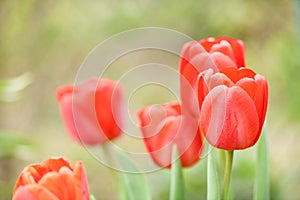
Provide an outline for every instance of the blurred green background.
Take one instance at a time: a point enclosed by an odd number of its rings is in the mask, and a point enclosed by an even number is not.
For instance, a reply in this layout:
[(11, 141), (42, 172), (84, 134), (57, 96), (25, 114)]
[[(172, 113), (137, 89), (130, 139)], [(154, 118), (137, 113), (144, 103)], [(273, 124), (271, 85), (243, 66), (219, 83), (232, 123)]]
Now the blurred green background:
[[(53, 156), (65, 156), (69, 161), (83, 160), (87, 171), (91, 192), (99, 199), (117, 199), (117, 186), (110, 176), (109, 169), (100, 164), (83, 148), (68, 137), (62, 124), (54, 92), (58, 86), (73, 83), (78, 69), (83, 60), (96, 45), (113, 35), (129, 29), (148, 26), (168, 28), (181, 32), (195, 39), (209, 37), (228, 36), (244, 40), (246, 47), (246, 59), (247, 65), (266, 77), (269, 83), (270, 93), (268, 112), (268, 129), (270, 149), (271, 199), (300, 199), (300, 163), (298, 159), (300, 155), (300, 87), (300, 31), (297, 27), (296, 1), (285, 0), (247, 1), (234, 0), (230, 1), (214, 0), (193, 1), (165, 0), (161, 1), (139, 0), (130, 1), (88, 0), (84, 1), (22, 0), (0, 0), (0, 151), (0, 199), (11, 199), (12, 190), (19, 173), (29, 163), (42, 161)], [(233, 192), (235, 199), (252, 199), (254, 169), (255, 149), (251, 148), (242, 152), (237, 152), (234, 165), (233, 184)], [(205, 199), (206, 160), (202, 160), (196, 166), (185, 170), (187, 182), (187, 199)], [(168, 170), (163, 170), (147, 176), (154, 199), (167, 199), (168, 191)], [(163, 95), (157, 95), (157, 89), (145, 88), (144, 92), (137, 93), (138, 105), (131, 105), (132, 112), (150, 103), (162, 103), (174, 99), (173, 95), (161, 89)], [(123, 62), (118, 62), (111, 72), (112, 78), (123, 65), (139, 64), (139, 59), (149, 59), (153, 56), (156, 62), (166, 63), (177, 69), (178, 57), (167, 57), (145, 52), (145, 55), (133, 56)]]

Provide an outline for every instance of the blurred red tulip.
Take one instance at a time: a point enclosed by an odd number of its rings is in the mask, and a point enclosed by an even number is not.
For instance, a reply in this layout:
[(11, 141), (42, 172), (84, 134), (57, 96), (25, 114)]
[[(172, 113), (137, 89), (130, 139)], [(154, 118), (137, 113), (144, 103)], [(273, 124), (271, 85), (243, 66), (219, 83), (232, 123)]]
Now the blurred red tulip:
[(61, 115), (68, 133), (78, 142), (89, 145), (102, 144), (107, 141), (117, 137), (121, 134), (121, 130), (123, 122), (123, 89), (119, 83), (106, 79), (91, 79), (83, 83), (75, 86), (68, 85), (60, 87), (57, 91), (57, 99), (59, 103)]
[(153, 160), (158, 166), (166, 168), (171, 167), (172, 161), (172, 150), (174, 145), (177, 146), (182, 166), (186, 167), (191, 166), (199, 160), (202, 149), (202, 139), (199, 131), (197, 119), (188, 116), (182, 115), (180, 105), (177, 103), (169, 103), (161, 106), (153, 105), (147, 107), (139, 111), (138, 115), (140, 122), (140, 128), (143, 135), (144, 142)]
[(199, 76), (198, 83), (198, 99), (200, 110), (200, 124), (201, 130), (210, 144), (221, 149), (230, 150), (244, 149), (253, 146), (257, 141), (260, 135), (265, 118), (268, 99), (268, 87), (266, 79), (258, 74), (247, 68), (225, 68), (214, 74), (212, 70), (206, 71)]
[(199, 112), (196, 108), (197, 103), (195, 93), (196, 84), (198, 75), (202, 72), (208, 69), (212, 69), (215, 73), (224, 68), (231, 67), (239, 68), (240, 67), (245, 67), (245, 53), (244, 44), (241, 40), (237, 40), (226, 37), (221, 37), (219, 38), (208, 38), (198, 41), (191, 41), (184, 45), (181, 52), (181, 57), (179, 67), (180, 75), (180, 87), (182, 103), (183, 108), (188, 110), (192, 115), (197, 116)]
[(12, 200), (61, 200), (65, 199), (72, 200), (89, 200), (89, 195), (87, 179), (83, 165), (79, 160), (72, 165), (67, 161), (62, 158), (51, 158), (40, 164), (35, 164), (27, 166), (21, 173), (16, 183), (14, 190), (13, 196)]

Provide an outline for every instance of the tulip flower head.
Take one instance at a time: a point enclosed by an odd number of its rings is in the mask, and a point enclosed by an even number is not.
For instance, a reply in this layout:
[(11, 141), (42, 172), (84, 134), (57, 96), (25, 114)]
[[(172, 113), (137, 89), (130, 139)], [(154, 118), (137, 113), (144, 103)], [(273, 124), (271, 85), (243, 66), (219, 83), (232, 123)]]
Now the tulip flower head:
[(68, 132), (72, 138), (81, 143), (89, 145), (102, 144), (117, 137), (121, 134), (121, 130), (123, 123), (123, 89), (120, 83), (105, 79), (91, 79), (76, 86), (68, 85), (58, 88), (57, 93), (57, 99), (59, 103), (60, 110), (63, 121)]
[(212, 69), (214, 73), (224, 68), (231, 67), (239, 68), (245, 66), (245, 60), (244, 56), (245, 52), (244, 44), (241, 40), (237, 40), (226, 37), (221, 37), (219, 38), (209, 38), (198, 41), (193, 41), (189, 42), (182, 47), (180, 62), (179, 66), (180, 78), (180, 86), (182, 105), (185, 108), (194, 116), (198, 117), (199, 112), (196, 108), (197, 101), (196, 100), (195, 93), (197, 82), (197, 78), (200, 73), (208, 69)]
[(62, 158), (51, 158), (40, 164), (33, 164), (26, 167), (21, 173), (16, 183), (13, 194), (13, 200), (60, 200), (64, 199), (73, 200), (89, 200), (89, 195), (87, 179), (83, 165), (79, 160), (72, 165), (70, 165), (69, 162)]
[(245, 149), (254, 145), (257, 141), (260, 135), (265, 118), (268, 99), (268, 87), (266, 79), (248, 68), (225, 68), (214, 74), (212, 70), (208, 70), (199, 75), (198, 80), (198, 100), (200, 112), (200, 126), (203, 133), (210, 144), (218, 148), (229, 150)]
[(177, 103), (168, 103), (160, 106), (156, 105), (151, 105), (139, 111), (138, 115), (140, 122), (140, 128), (143, 135), (144, 142), (154, 162), (159, 166), (165, 168), (171, 167), (172, 161), (172, 155), (173, 145), (177, 146), (181, 163), (183, 167), (191, 166), (199, 160), (202, 149), (202, 139), (198, 127), (198, 120), (188, 115), (183, 115), (181, 111), (181, 106)]

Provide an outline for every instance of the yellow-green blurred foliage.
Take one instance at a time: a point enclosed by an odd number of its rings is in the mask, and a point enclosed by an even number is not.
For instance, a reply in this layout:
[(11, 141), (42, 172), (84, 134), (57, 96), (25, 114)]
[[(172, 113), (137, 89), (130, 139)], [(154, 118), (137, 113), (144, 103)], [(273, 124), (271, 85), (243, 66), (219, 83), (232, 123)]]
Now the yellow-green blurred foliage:
[[(80, 159), (85, 163), (91, 191), (98, 199), (117, 199), (117, 187), (106, 168), (93, 159), (87, 151), (69, 138), (61, 121), (55, 97), (55, 91), (58, 86), (73, 83), (79, 66), (90, 51), (99, 43), (113, 35), (129, 29), (148, 26), (168, 28), (181, 32), (195, 39), (199, 39), (210, 36), (215, 37), (224, 35), (244, 40), (246, 47), (246, 58), (247, 65), (266, 77), (269, 82), (270, 96), (268, 115), (268, 124), (270, 148), (271, 180), (271, 199), (299, 199), (300, 173), (300, 147), (298, 143), (300, 136), (299, 132), (300, 106), (300, 66), (299, 41), (300, 35), (296, 27), (295, 2), (290, 0), (243, 1), (237, 0), (228, 1), (218, 0), (153, 1), (149, 0), (120, 1), (100, 0), (73, 1), (69, 0), (58, 1), (54, 0), (0, 0), (0, 81), (16, 77), (26, 72), (30, 73), (31, 84), (19, 91), (19, 98), (6, 101), (9, 96), (0, 102), (0, 132), (3, 136), (12, 135), (22, 138), (18, 140), (10, 137), (8, 145), (0, 145), (0, 152), (7, 152), (7, 148), (15, 152), (0, 158), (0, 199), (10, 199), (14, 183), (20, 171), (29, 163), (42, 161), (51, 156), (64, 156), (72, 161)], [(253, 148), (242, 152), (238, 152), (234, 165), (233, 193), (236, 199), (252, 199), (255, 154)], [(195, 167), (185, 170), (187, 182), (187, 199), (205, 199), (206, 160), (201, 160)], [(168, 170), (147, 175), (154, 199), (167, 199), (168, 191)], [(131, 109), (134, 114), (137, 107), (174, 99), (171, 94), (153, 95), (150, 87), (149, 92), (141, 92), (137, 97), (141, 103)], [(178, 57), (165, 61), (166, 57), (157, 56), (156, 60), (177, 67)], [(131, 56), (132, 63), (138, 62), (139, 56)], [(112, 76), (117, 73), (118, 67), (109, 74)], [(20, 147), (11, 148), (16, 142)], [(1, 96), (10, 94), (4, 92)]]

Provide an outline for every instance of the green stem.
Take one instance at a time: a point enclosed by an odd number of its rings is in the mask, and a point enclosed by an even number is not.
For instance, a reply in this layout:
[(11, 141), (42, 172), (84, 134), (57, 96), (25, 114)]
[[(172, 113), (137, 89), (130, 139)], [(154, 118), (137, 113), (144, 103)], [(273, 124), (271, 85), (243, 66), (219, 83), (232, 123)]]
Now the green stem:
[(222, 199), (224, 200), (228, 200), (229, 199), (230, 185), (231, 178), (232, 164), (233, 159), (234, 151), (226, 151), (226, 161), (225, 165), (224, 182), (222, 195)]
[(178, 146), (174, 145), (172, 154), (172, 158), (173, 162), (171, 167), (170, 186), (170, 200), (184, 200), (185, 198), (185, 190), (184, 179), (181, 164), (178, 153), (177, 147)]
[(225, 173), (226, 159), (226, 151), (222, 150), (219, 150), (219, 157), (221, 165), (220, 163), (220, 170), (222, 171), (220, 171), (223, 175)]

